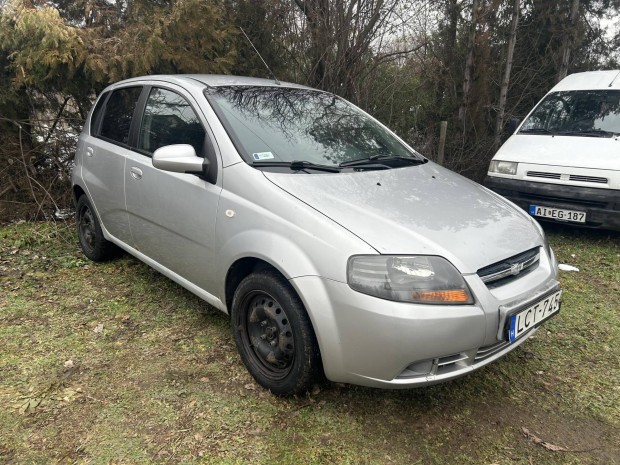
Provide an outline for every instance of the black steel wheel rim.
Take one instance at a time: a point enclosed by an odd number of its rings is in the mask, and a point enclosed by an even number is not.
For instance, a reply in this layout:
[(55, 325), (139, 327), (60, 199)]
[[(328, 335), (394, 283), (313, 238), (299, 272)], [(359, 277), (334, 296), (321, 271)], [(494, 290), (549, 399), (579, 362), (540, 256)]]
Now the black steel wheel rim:
[(87, 207), (83, 207), (80, 212), (79, 221), (79, 236), (82, 243), (89, 252), (91, 252), (95, 249), (96, 231), (94, 220), (91, 210)]
[(255, 291), (250, 293), (245, 297), (240, 318), (240, 327), (242, 339), (248, 348), (250, 355), (254, 360), (257, 367), (264, 375), (273, 380), (281, 380), (289, 374), (293, 366), (295, 346), (292, 327), (285, 310), (276, 299), (263, 291)]

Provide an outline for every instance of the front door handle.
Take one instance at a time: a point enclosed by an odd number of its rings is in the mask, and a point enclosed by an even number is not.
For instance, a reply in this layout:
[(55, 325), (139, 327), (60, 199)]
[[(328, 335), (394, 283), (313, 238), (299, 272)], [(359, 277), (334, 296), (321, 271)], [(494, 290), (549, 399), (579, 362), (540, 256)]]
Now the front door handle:
[(87, 147), (86, 150), (86, 154), (88, 157), (92, 157), (94, 154), (94, 149), (91, 147)]
[(130, 171), (131, 175), (134, 179), (141, 179), (142, 177), (142, 170), (137, 167), (131, 167)]

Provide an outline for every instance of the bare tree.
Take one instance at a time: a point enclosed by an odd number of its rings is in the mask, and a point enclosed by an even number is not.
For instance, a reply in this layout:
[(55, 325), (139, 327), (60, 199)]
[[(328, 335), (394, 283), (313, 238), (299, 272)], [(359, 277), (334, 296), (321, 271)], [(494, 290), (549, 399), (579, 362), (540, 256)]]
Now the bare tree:
[(363, 78), (368, 76), (367, 71), (374, 59), (396, 59), (400, 56), (415, 51), (417, 47), (407, 50), (391, 50), (383, 54), (378, 49), (391, 41), (385, 38), (393, 38), (392, 44), (398, 35), (400, 26), (406, 24), (407, 18), (416, 10), (407, 7), (409, 2), (404, 2), (397, 0), (348, 0), (337, 2), (330, 0), (294, 0), (299, 14), (298, 21), (302, 26), (297, 35), (301, 38), (306, 38), (307, 80), (310, 85), (337, 93), (355, 102), (360, 101), (360, 88), (363, 84)]
[(568, 20), (568, 24), (564, 31), (562, 41), (562, 49), (561, 61), (558, 76), (558, 82), (562, 80), (567, 75), (570, 58), (571, 49), (574, 41), (576, 21), (580, 3), (580, 0), (572, 0), (570, 12)]
[(462, 90), (463, 88), (463, 94), (458, 116), (460, 122), (463, 128), (465, 127), (465, 115), (469, 102), (469, 98), (471, 89), (474, 60), (474, 54), (477, 24), (478, 20), (479, 4), (480, 0), (472, 0), (472, 15), (468, 38), (467, 51)]
[(502, 128), (504, 123), (505, 110), (512, 66), (517, 36), (517, 30), (519, 19), (521, 4), (521, 0), (513, 0), (512, 20), (507, 48), (505, 67), (500, 87), (500, 93), (497, 108), (497, 113), (494, 137), (494, 150), (496, 151), (499, 147), (501, 139)]

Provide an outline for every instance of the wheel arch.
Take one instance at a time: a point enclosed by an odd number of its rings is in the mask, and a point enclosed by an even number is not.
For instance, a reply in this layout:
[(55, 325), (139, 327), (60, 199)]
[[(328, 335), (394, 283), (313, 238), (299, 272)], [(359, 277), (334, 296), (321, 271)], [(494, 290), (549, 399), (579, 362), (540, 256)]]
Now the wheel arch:
[[(225, 302), (229, 316), (235, 291), (242, 280), (251, 274), (266, 270), (270, 270), (277, 273), (290, 284), (289, 277), (286, 276), (283, 271), (265, 259), (254, 256), (247, 256), (238, 259), (229, 266), (225, 280)], [(295, 292), (299, 297), (298, 291), (292, 286), (291, 286)]]
[(77, 205), (77, 202), (82, 195), (87, 195), (85, 190), (79, 185), (75, 183), (72, 187), (72, 193), (74, 204), (75, 205)]

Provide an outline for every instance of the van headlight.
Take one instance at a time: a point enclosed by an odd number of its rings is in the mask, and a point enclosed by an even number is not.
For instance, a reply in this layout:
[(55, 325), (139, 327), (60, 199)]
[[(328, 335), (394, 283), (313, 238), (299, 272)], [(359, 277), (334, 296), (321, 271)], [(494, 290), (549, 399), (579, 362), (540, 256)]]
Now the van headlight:
[(491, 160), (489, 167), (489, 172), (510, 175), (516, 175), (517, 171), (518, 163), (514, 162), (507, 161)]
[(394, 301), (430, 304), (472, 304), (474, 300), (470, 291), (462, 276), (453, 265), (443, 258), (436, 256), (396, 256), (374, 255), (360, 255), (350, 257), (347, 266), (347, 278), (349, 286), (356, 291), (380, 298)]

